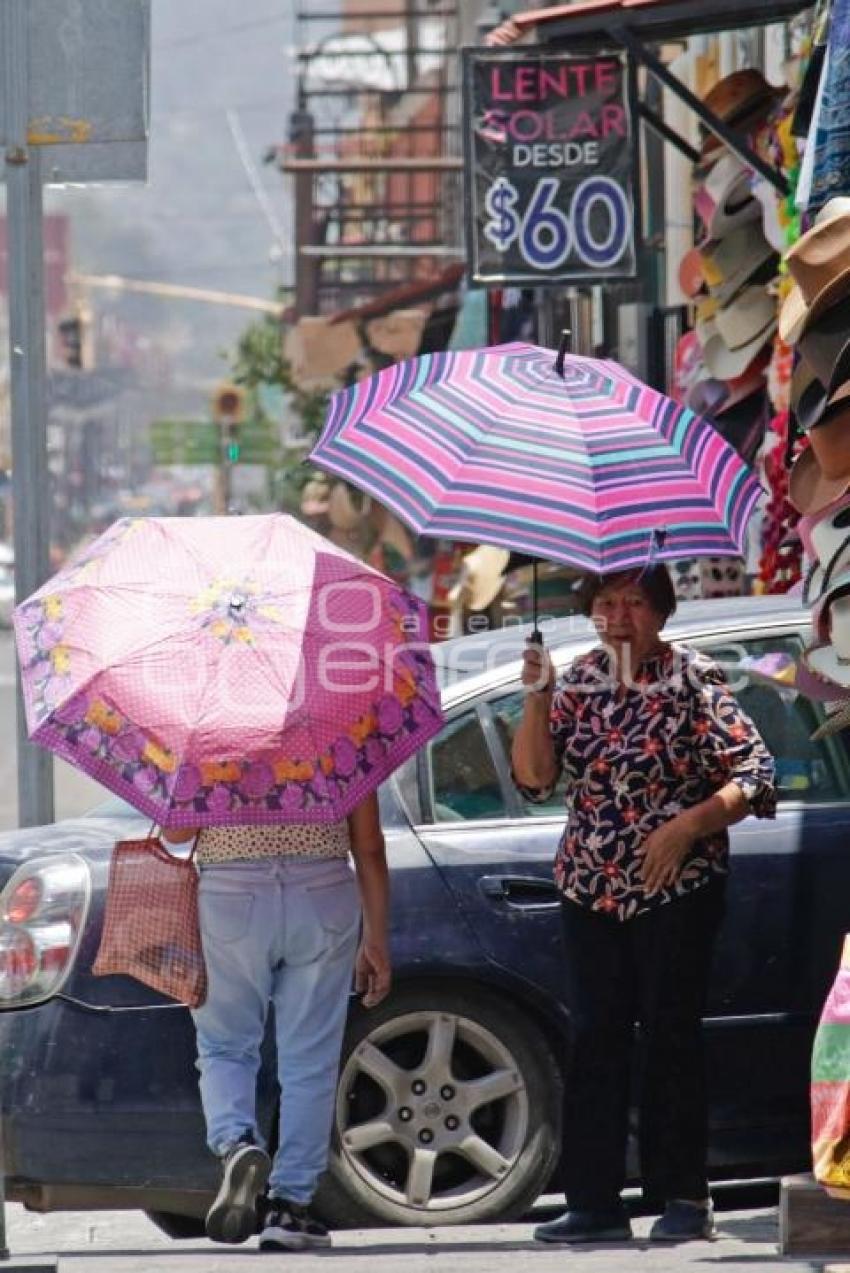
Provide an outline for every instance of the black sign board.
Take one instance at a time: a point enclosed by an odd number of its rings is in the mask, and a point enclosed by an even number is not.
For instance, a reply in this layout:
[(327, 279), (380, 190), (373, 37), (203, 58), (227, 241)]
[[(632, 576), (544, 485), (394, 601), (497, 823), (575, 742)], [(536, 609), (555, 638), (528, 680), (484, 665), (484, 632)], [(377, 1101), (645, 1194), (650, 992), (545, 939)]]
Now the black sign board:
[(579, 57), (525, 46), (520, 50), (463, 49), (463, 67), (467, 245), (471, 283), (482, 285), (577, 283), (634, 278), (637, 272), (636, 149), (631, 65), (618, 54)]

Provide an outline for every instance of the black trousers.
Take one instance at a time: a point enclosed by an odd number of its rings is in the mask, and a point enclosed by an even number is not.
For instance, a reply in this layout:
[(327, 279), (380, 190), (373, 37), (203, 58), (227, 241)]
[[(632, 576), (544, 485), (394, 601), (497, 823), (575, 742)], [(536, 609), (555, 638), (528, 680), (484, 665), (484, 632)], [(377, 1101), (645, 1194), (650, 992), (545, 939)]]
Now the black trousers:
[(668, 1199), (701, 1199), (707, 1196), (707, 1107), (702, 1024), (713, 945), (724, 910), (725, 882), (721, 879), (624, 923), (567, 900), (562, 905), (567, 997), (575, 1032), (566, 1076), (562, 1160), (564, 1189), (569, 1207), (604, 1209), (617, 1206), (624, 1183), (635, 1025), (639, 1024), (639, 1140), (643, 1189), (646, 1200), (661, 1207)]

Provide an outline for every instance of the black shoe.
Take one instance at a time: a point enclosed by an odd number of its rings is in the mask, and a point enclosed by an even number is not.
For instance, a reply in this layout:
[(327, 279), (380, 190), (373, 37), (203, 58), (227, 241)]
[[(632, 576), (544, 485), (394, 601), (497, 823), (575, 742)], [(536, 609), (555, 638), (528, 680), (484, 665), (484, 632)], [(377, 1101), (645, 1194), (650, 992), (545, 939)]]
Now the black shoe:
[(206, 1217), (206, 1234), (212, 1241), (234, 1244), (243, 1243), (257, 1231), (256, 1200), (265, 1188), (271, 1166), (269, 1155), (253, 1141), (253, 1136), (245, 1135), (223, 1155), (223, 1179), (217, 1195)]
[(331, 1246), (331, 1237), (326, 1227), (311, 1215), (307, 1206), (271, 1196), (265, 1206), (265, 1217), (260, 1236), (259, 1246), (261, 1251), (301, 1250), (312, 1248), (326, 1248)]
[(624, 1208), (608, 1210), (569, 1209), (556, 1219), (536, 1227), (533, 1235), (535, 1240), (546, 1243), (578, 1244), (583, 1243), (629, 1241), (632, 1237), (630, 1222)]
[(710, 1199), (705, 1206), (693, 1202), (674, 1200), (667, 1203), (664, 1213), (653, 1225), (649, 1235), (649, 1241), (663, 1243), (675, 1243), (693, 1240), (713, 1240), (716, 1236), (713, 1206)]

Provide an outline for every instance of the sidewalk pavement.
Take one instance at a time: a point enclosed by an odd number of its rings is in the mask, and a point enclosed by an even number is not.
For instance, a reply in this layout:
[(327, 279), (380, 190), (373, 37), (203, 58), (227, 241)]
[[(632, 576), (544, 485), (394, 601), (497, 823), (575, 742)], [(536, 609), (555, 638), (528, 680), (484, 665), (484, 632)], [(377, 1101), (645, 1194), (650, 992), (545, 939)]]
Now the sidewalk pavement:
[(248, 1273), (257, 1261), (273, 1270), (294, 1259), (297, 1273), (375, 1273), (528, 1273), (549, 1273), (570, 1268), (582, 1273), (708, 1273), (713, 1266), (721, 1273), (809, 1273), (827, 1261), (784, 1260), (777, 1252), (777, 1217), (775, 1209), (729, 1211), (718, 1215), (719, 1240), (666, 1248), (646, 1243), (651, 1217), (634, 1220), (636, 1239), (631, 1245), (570, 1249), (545, 1247), (532, 1241), (533, 1224), (516, 1224), (412, 1229), (408, 1228), (339, 1231), (330, 1252), (260, 1254), (255, 1242), (228, 1248), (203, 1240), (175, 1241), (166, 1237), (139, 1212), (108, 1212), (33, 1214), (16, 1205), (7, 1206), (7, 1236), (13, 1264), (16, 1257), (39, 1254), (59, 1255), (59, 1273)]

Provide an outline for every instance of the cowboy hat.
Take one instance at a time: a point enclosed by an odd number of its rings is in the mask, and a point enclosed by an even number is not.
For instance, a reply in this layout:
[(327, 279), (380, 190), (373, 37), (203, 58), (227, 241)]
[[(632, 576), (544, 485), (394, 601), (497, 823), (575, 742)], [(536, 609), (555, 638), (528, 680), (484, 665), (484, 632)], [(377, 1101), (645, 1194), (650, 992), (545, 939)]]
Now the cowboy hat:
[(354, 502), (349, 486), (344, 481), (336, 481), (331, 488), (328, 503), (328, 513), (331, 524), (336, 530), (347, 532), (355, 530), (360, 523), (365, 509)]
[(463, 558), (458, 579), (448, 594), (448, 600), (452, 603), (459, 601), (467, 608), (474, 611), (484, 610), (496, 599), (504, 583), (504, 574), (510, 555), (509, 551), (488, 545), (480, 545)]
[[(772, 87), (754, 67), (733, 72), (716, 83), (703, 99), (704, 105), (726, 124), (737, 132), (745, 134), (764, 120), (785, 90)], [(709, 131), (701, 147), (701, 155), (707, 156), (724, 144)]]
[(831, 396), (816, 426), (812, 428), (808, 435), (812, 449), (825, 476), (850, 482), (850, 381), (847, 381)]
[(729, 392), (727, 382), (711, 377), (703, 377), (692, 384), (687, 393), (685, 401), (685, 405), (696, 414), (711, 417), (717, 414), (723, 407)]
[(708, 240), (719, 240), (739, 226), (762, 218), (761, 206), (753, 196), (749, 170), (732, 153), (726, 153), (712, 166), (701, 185), (696, 188), (694, 195), (694, 208), (703, 222)]
[(847, 492), (848, 484), (847, 480), (826, 478), (812, 449), (808, 446), (795, 460), (789, 475), (788, 498), (793, 507), (801, 514), (811, 516), (820, 513)]
[(729, 380), (742, 376), (776, 329), (776, 309), (772, 298), (761, 287), (749, 287), (735, 301), (718, 310), (714, 319), (703, 325), (703, 357), (709, 372), (718, 379)]
[(819, 212), (812, 227), (801, 237), (787, 253), (785, 259), (795, 283), (782, 305), (779, 328), (782, 339), (789, 343), (796, 343), (815, 319), (850, 293), (850, 197), (837, 197), (828, 201)]
[(768, 418), (766, 393), (763, 386), (739, 401), (728, 410), (724, 409), (716, 415), (713, 421), (714, 427), (748, 464), (753, 462), (763, 440)]
[(759, 222), (749, 222), (731, 231), (721, 240), (706, 244), (701, 248), (703, 272), (711, 295), (717, 298), (721, 306), (728, 304), (762, 268), (773, 264), (776, 253), (764, 237)]
[(850, 504), (845, 483), (840, 495), (816, 514), (802, 517), (798, 525), (802, 542), (806, 555), (812, 563), (803, 582), (803, 600), (805, 604), (817, 604), (832, 587), (831, 582), (850, 566)]
[[(850, 703), (845, 703), (827, 717), (823, 724), (816, 729), (810, 736), (811, 741), (819, 741), (840, 731), (850, 725)], [(832, 699), (838, 699), (840, 695), (834, 694)]]
[(800, 361), (792, 379), (792, 405), (801, 427), (807, 431), (819, 422), (831, 397), (842, 383), (850, 377), (850, 295), (820, 316), (804, 331), (799, 340)]
[[(840, 655), (831, 643), (811, 645), (804, 650), (802, 658), (809, 672), (832, 685), (847, 690), (850, 686), (850, 659)], [(833, 692), (832, 697), (837, 697)]]
[(733, 378), (726, 382), (727, 394), (717, 413), (721, 415), (758, 390), (764, 387), (766, 383), (766, 370), (772, 355), (772, 350), (766, 345), (756, 355), (741, 375)]

